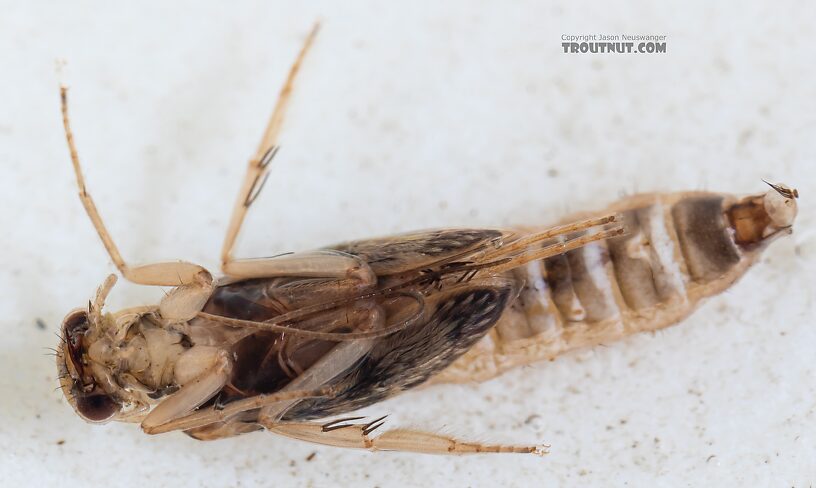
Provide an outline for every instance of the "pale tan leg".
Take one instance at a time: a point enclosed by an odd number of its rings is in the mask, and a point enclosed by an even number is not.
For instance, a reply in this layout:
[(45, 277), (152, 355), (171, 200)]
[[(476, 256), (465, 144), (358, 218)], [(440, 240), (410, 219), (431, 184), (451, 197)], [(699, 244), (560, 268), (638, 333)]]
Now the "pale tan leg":
[[(350, 341), (345, 341), (338, 344), (307, 369), (294, 378), (279, 391), (283, 392), (292, 391), (314, 390), (328, 384), (336, 377), (346, 372), (370, 351), (375, 339), (359, 339)], [(358, 318), (354, 328), (365, 330), (379, 330), (385, 326), (385, 312), (379, 305), (373, 304), (363, 317)], [(277, 422), (289, 408), (296, 404), (298, 400), (294, 400), (265, 407), (260, 411), (258, 417), (267, 423)], [(337, 311), (344, 315), (349, 313), (345, 310)]]
[(68, 118), (67, 87), (62, 86), (60, 90), (63, 122), (65, 133), (78, 186), (80, 199), (112, 261), (126, 280), (142, 285), (175, 286), (194, 283), (200, 280), (203, 274), (209, 275), (206, 269), (198, 265), (182, 261), (162, 263), (156, 263), (135, 267), (131, 267), (126, 264), (112, 238), (108, 232), (86, 187)]
[(231, 362), (226, 351), (219, 351), (213, 359), (213, 366), (197, 378), (185, 384), (176, 392), (165, 399), (154, 408), (143, 421), (141, 425), (143, 430), (148, 433), (159, 433), (165, 426), (172, 425), (207, 401), (224, 387), (228, 381), (232, 366)]
[(322, 388), (317, 390), (305, 391), (290, 391), (271, 394), (262, 394), (249, 398), (232, 402), (222, 408), (213, 407), (176, 417), (159, 424), (145, 425), (144, 421), (141, 426), (147, 434), (158, 434), (178, 430), (187, 430), (225, 421), (236, 415), (246, 411), (262, 408), (277, 403), (297, 399), (321, 397), (328, 397), (334, 394), (334, 390), (330, 388)]
[(320, 25), (316, 23), (307, 37), (302, 48), (290, 70), (285, 83), (280, 92), (277, 102), (255, 155), (249, 162), (246, 174), (233, 211), (223, 245), (221, 255), (222, 269), (225, 274), (229, 275), (227, 268), (232, 259), (232, 251), (248, 209), (257, 196), (266, 179), (269, 166), (277, 151), (277, 140), (296, 77), (305, 56), (314, 41)]
[[(338, 447), (367, 449), (372, 451), (383, 450), (437, 454), (513, 453), (529, 453), (539, 455), (547, 454), (547, 446), (521, 446), (495, 445), (461, 441), (451, 437), (417, 430), (400, 429), (390, 430), (375, 437), (369, 437), (372, 432), (383, 424), (383, 417), (368, 424), (348, 424), (333, 422), (327, 424), (305, 423), (272, 423), (265, 426), (269, 431), (289, 437), (310, 442)], [(354, 420), (359, 418), (347, 419)]]
[(376, 283), (376, 277), (368, 265), (357, 257), (335, 251), (321, 251), (268, 258), (245, 259), (235, 260), (232, 256), (233, 249), (248, 210), (257, 197), (268, 175), (269, 165), (278, 151), (277, 140), (291, 95), (295, 80), (303, 61), (317, 34), (319, 26), (316, 22), (311, 30), (290, 70), (256, 153), (249, 163), (231, 218), (222, 248), (221, 259), (221, 268), (224, 275), (234, 278), (245, 279), (287, 276), (340, 278), (353, 277), (358, 278), (365, 283), (372, 284)]
[[(162, 425), (143, 425), (147, 433), (160, 433), (172, 430), (188, 430), (223, 422), (231, 423), (237, 415), (248, 410), (261, 409), (259, 416), (264, 418), (277, 417), (301, 399), (322, 396), (331, 396), (334, 392), (332, 388), (323, 386), (336, 376), (341, 374), (354, 364), (359, 358), (369, 351), (372, 341), (368, 340), (357, 340), (340, 344), (275, 394), (262, 395), (230, 403), (222, 409), (209, 409), (184, 415)], [(383, 313), (379, 307), (374, 307), (360, 322), (365, 323), (364, 328), (369, 329), (382, 325)], [(229, 425), (223, 432), (215, 431), (206, 434), (215, 438), (225, 435), (232, 435), (244, 427)], [(192, 404), (187, 400), (186, 405)]]
[(233, 327), (254, 329), (288, 334), (315, 339), (331, 341), (345, 341), (376, 338), (398, 332), (412, 325), (424, 317), (425, 307), (425, 300), (421, 293), (413, 291), (393, 291), (393, 296), (403, 297), (414, 300), (417, 304), (417, 308), (408, 315), (381, 329), (341, 333), (314, 331), (281, 324), (300, 320), (321, 312), (333, 309), (338, 305), (347, 303), (346, 299), (306, 306), (277, 316), (264, 322), (238, 319), (201, 312), (195, 314), (205, 319)]
[(98, 288), (95, 296), (93, 300), (89, 305), (89, 312), (91, 319), (97, 327), (102, 327), (102, 310), (107, 297), (117, 280), (116, 275), (110, 274)]
[(231, 277), (244, 279), (273, 277), (294, 276), (300, 277), (351, 278), (359, 279), (362, 283), (372, 285), (376, 283), (376, 276), (367, 263), (358, 257), (338, 251), (327, 250), (302, 253), (296, 253), (277, 257), (231, 260), (222, 266), (224, 274)]
[(133, 267), (126, 264), (102, 220), (91, 196), (87, 191), (68, 117), (67, 87), (61, 86), (61, 104), (64, 129), (78, 186), (80, 199), (109, 256), (124, 278), (131, 282), (142, 285), (163, 286), (176, 286), (161, 302), (160, 309), (164, 318), (171, 320), (186, 320), (193, 317), (201, 308), (211, 293), (212, 287), (212, 275), (202, 266), (184, 261), (156, 263)]
[(622, 235), (625, 231), (621, 226), (610, 229), (568, 240), (533, 251), (514, 256), (507, 261), (491, 267), (492, 272), (498, 273), (522, 266), (532, 261), (543, 259), (579, 248), (591, 243)]
[(492, 250), (487, 251), (482, 254), (482, 259), (490, 260), (498, 256), (507, 256), (517, 252), (523, 252), (532, 245), (554, 237), (576, 232), (588, 230), (594, 227), (601, 226), (602, 230), (612, 230), (621, 228), (619, 224), (609, 229), (603, 228), (608, 224), (612, 224), (621, 220), (617, 215), (608, 215), (600, 218), (589, 219), (558, 226), (528, 235)]
[[(603, 227), (597, 232), (570, 239), (562, 240), (564, 234), (579, 230), (587, 230), (599, 225), (605, 226), (617, 220), (616, 216), (609, 216), (599, 219), (594, 219), (552, 228), (538, 233), (534, 233), (493, 249), (480, 251), (467, 256), (465, 260), (471, 262), (454, 269), (454, 272), (464, 272), (459, 281), (472, 279), (474, 275), (482, 270), (489, 269), (492, 274), (504, 272), (524, 265), (530, 262), (543, 259), (579, 248), (591, 243), (621, 235), (626, 232), (622, 225), (616, 224), (609, 227)], [(554, 237), (561, 237), (562, 241), (537, 249), (531, 249), (534, 245)]]

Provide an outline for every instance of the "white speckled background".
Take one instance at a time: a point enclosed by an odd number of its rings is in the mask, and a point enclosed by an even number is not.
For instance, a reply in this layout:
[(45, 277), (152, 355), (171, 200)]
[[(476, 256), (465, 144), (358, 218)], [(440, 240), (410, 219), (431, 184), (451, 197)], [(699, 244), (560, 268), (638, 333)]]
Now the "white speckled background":
[[(295, 8), (281, 3), (163, 2), (2, 2), (0, 6), (0, 243), (0, 477), (4, 486), (359, 486), (808, 486), (816, 480), (816, 397), (814, 312), (816, 155), (816, 87), (812, 32), (816, 14), (812, 2), (742, 2), (738, 4), (626, 2), (446, 2), (328, 2)], [(216, 268), (218, 250), (246, 160), (253, 151), (286, 72), (306, 32), (317, 17), (324, 27), (299, 79), (271, 179), (248, 221), (238, 254), (249, 256), (304, 249), (340, 240), (429, 227), (549, 223), (571, 211), (602, 208), (623, 193), (707, 188), (739, 193), (763, 191), (762, 177), (797, 185), (802, 195), (796, 234), (774, 246), (744, 280), (677, 327), (519, 370), (483, 385), (438, 387), (410, 393), (367, 410), (372, 414), (392, 414), (390, 425), (417, 426), (480, 439), (521, 443), (545, 441), (553, 445), (549, 457), (515, 456), (444, 457), (347, 451), (301, 443), (263, 433), (211, 443), (196, 442), (179, 433), (148, 438), (134, 425), (90, 426), (76, 417), (57, 390), (52, 358), (43, 355), (67, 310), (84, 304), (112, 267), (77, 200), (60, 123), (57, 86), (60, 78), (71, 85), (73, 123), (90, 188), (127, 260), (183, 258)], [(586, 33), (667, 34), (668, 53), (660, 55), (563, 55), (560, 35)], [(111, 307), (150, 302), (162, 293), (122, 284), (114, 291)], [(58, 77), (55, 59), (68, 60)]]

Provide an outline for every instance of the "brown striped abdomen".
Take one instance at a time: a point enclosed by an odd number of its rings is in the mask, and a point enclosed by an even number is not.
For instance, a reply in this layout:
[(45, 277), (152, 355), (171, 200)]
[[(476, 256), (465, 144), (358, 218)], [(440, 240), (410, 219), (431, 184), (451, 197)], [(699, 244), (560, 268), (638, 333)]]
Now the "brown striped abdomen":
[(619, 202), (603, 212), (620, 212), (628, 229), (625, 235), (529, 264), (512, 272), (522, 291), (497, 324), (485, 338), (434, 379), (434, 383), (477, 381), (489, 379), (515, 366), (552, 358), (572, 349), (611, 342), (636, 332), (655, 330), (674, 324), (692, 312), (703, 298), (719, 293), (737, 280), (755, 260), (764, 245), (745, 246), (736, 243), (728, 212), (738, 202), (735, 197), (714, 193), (689, 192), (685, 193), (637, 195)]

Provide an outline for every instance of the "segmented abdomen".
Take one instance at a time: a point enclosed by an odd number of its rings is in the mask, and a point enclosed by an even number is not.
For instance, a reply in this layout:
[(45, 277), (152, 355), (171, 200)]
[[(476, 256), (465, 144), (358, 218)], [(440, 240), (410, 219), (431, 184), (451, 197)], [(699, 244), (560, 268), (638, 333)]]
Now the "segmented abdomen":
[(613, 341), (636, 332), (659, 329), (678, 322), (694, 310), (702, 298), (718, 293), (732, 284), (755, 261), (758, 251), (747, 251), (736, 244), (725, 212), (736, 199), (725, 194), (691, 193), (639, 195), (623, 200), (606, 211), (620, 212), (628, 229), (625, 235), (529, 264), (512, 272), (522, 291), (487, 337), (434, 379), (434, 382), (461, 382), (486, 380), (516, 366), (555, 357), (569, 350)]

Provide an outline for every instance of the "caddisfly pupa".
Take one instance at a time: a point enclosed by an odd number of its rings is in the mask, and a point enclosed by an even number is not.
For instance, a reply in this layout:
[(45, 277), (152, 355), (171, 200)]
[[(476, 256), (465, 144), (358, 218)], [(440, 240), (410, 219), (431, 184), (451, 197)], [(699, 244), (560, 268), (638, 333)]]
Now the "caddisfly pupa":
[(223, 242), (220, 280), (199, 265), (181, 261), (132, 266), (121, 256), (86, 187), (67, 114), (67, 89), (61, 90), (64, 127), (82, 203), (114, 265), (125, 279), (139, 285), (173, 287), (159, 304), (106, 313), (103, 305), (116, 280), (114, 274), (106, 279), (86, 308), (74, 310), (64, 319), (57, 363), (62, 390), (78, 414), (90, 422), (135, 421), (150, 435), (180, 430), (197, 439), (217, 439), (264, 429), (289, 437), (333, 446), (446, 454), (486, 452), (545, 453), (540, 445), (488, 445), (415, 430), (381, 428), (384, 421), (340, 416), (427, 382), (482, 380), (510, 367), (554, 356), (564, 351), (670, 325), (689, 313), (701, 298), (719, 292), (743, 274), (768, 242), (788, 232), (796, 213), (795, 190), (776, 184), (765, 194), (740, 199), (712, 193), (648, 195), (628, 199), (605, 213), (547, 228), (491, 229), (442, 229), (338, 244), (313, 251), (252, 259), (233, 259), (232, 250), (246, 213), (259, 193), (277, 149), (277, 138), (296, 73), (317, 32), (312, 30), (290, 71), (256, 155), (251, 159)]

